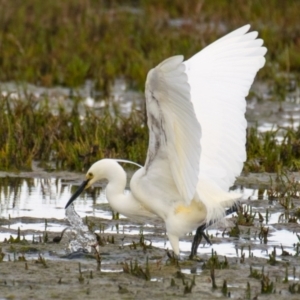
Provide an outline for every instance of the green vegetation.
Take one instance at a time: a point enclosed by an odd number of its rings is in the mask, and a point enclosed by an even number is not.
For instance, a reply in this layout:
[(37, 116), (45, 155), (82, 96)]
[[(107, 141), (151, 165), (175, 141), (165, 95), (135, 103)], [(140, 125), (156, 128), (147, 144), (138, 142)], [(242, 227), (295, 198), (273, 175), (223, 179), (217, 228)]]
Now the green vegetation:
[[(111, 116), (108, 111), (101, 116), (93, 110), (87, 110), (83, 122), (78, 111), (76, 102), (71, 112), (67, 112), (62, 106), (57, 114), (53, 114), (46, 101), (44, 105), (37, 105), (37, 102), (30, 98), (12, 101), (3, 96), (0, 100), (0, 169), (9, 170), (30, 169), (33, 160), (38, 160), (47, 169), (62, 169), (83, 170), (87, 168), (97, 159), (105, 157), (124, 157), (142, 163), (147, 150), (147, 128), (141, 126), (140, 117), (134, 112), (127, 118)], [(53, 162), (54, 166), (47, 165), (48, 162)]]
[(216, 252), (212, 249), (212, 253), (210, 258), (203, 264), (202, 268), (205, 269), (224, 269), (229, 268), (229, 264), (226, 256), (224, 257), (224, 261), (222, 262), (220, 261), (218, 256)]
[[(63, 1), (15, 0), (0, 0), (0, 82), (32, 83), (38, 86), (50, 87), (59, 85), (74, 88), (81, 86), (88, 78), (94, 82), (96, 91), (101, 91), (102, 95), (107, 100), (115, 79), (120, 77), (124, 78), (129, 87), (139, 91), (143, 90), (147, 71), (165, 58), (181, 53), (187, 58), (224, 34), (249, 22), (254, 30), (258, 30), (268, 49), (266, 66), (260, 71), (257, 78), (267, 83), (273, 100), (284, 101), (292, 86), (299, 86), (300, 62), (300, 42), (298, 35), (300, 1), (269, 0), (267, 10), (266, 4), (259, 0), (248, 1), (150, 0), (104, 0), (100, 1), (86, 0)], [(0, 96), (0, 170), (31, 169), (32, 161), (39, 161), (45, 169), (54, 169), (85, 170), (92, 162), (103, 157), (123, 157), (143, 164), (145, 159), (148, 137), (144, 116), (134, 111), (129, 117), (122, 117), (117, 113), (117, 117), (112, 118), (108, 110), (100, 114), (91, 109), (87, 109), (83, 116), (78, 113), (78, 105), (83, 99), (73, 97), (73, 108), (70, 113), (62, 106), (55, 115), (45, 95), (42, 104), (29, 94), (22, 100), (13, 100), (8, 96)], [(277, 132), (259, 133), (253, 128), (248, 131), (247, 147), (248, 155), (245, 171), (256, 172), (279, 172), (284, 168), (294, 171), (300, 169), (300, 127), (296, 130), (289, 129), (284, 132), (284, 143), (275, 142)]]
[(285, 128), (282, 142), (278, 143), (276, 139), (278, 135), (278, 130), (270, 131), (260, 134), (256, 128), (249, 128), (247, 135), (247, 156), (248, 160), (244, 169), (254, 172), (276, 172), (280, 173), (283, 168), (287, 168), (290, 170), (295, 171), (300, 170), (300, 126), (296, 130), (289, 128)]
[(126, 273), (130, 274), (139, 278), (141, 278), (148, 281), (151, 280), (148, 258), (146, 260), (145, 269), (143, 269), (138, 263), (136, 259), (134, 263), (131, 260), (129, 264), (126, 262), (123, 263), (123, 272)]
[(299, 18), (300, 2), (273, 0), (268, 2), (268, 10), (265, 3), (259, 0), (247, 1), (206, 1), (192, 0), (188, 1), (174, 0), (156, 1), (150, 0), (109, 0), (105, 1), (79, 0), (72, 1), (32, 0), (1, 0), (0, 27), (0, 43), (1, 47), (0, 76), (1, 81), (13, 80), (17, 81), (21, 80), (47, 86), (56, 85), (77, 86), (92, 77), (97, 83), (97, 87), (101, 90), (107, 89), (116, 76), (123, 76), (136, 87), (143, 89), (145, 77), (149, 69), (165, 58), (175, 54), (183, 54), (188, 57), (223, 34), (248, 22), (259, 32), (269, 49), (268, 56), (269, 65), (259, 76), (271, 78), (280, 71), (300, 71), (300, 44), (297, 31)]

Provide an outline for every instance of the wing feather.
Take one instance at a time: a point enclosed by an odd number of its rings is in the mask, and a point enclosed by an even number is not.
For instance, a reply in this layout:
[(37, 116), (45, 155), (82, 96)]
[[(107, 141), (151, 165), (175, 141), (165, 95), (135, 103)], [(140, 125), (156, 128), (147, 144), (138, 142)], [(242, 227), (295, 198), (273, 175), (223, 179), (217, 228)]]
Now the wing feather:
[(265, 60), (264, 56), (267, 50), (263, 46), (263, 39), (257, 39), (258, 32), (249, 32), (250, 26), (246, 25), (221, 38), (198, 53), (184, 63), (182, 55), (169, 58), (148, 73), (146, 84), (146, 99), (149, 133), (149, 145), (145, 168), (146, 172), (152, 165), (154, 159), (156, 163), (167, 158), (170, 167), (163, 175), (173, 179), (181, 197), (187, 204), (195, 197), (204, 203), (207, 209), (207, 221), (219, 218), (224, 211), (224, 204), (236, 200), (237, 195), (229, 194), (228, 190), (242, 170), (246, 155), (245, 147), (247, 123), (245, 117), (246, 103), (245, 98), (249, 92), (250, 87), (258, 70), (263, 67)]
[[(185, 66), (183, 63), (183, 56), (175, 56), (164, 61), (159, 65), (148, 73), (146, 84), (146, 99), (149, 133), (149, 146), (145, 169), (151, 168), (152, 161), (160, 155), (165, 155), (168, 160), (172, 177), (183, 200), (189, 203), (193, 198), (195, 194), (198, 181), (200, 153), (200, 143), (201, 131), (200, 126), (195, 114), (193, 106), (190, 100), (190, 89), (185, 71)], [(163, 171), (168, 173), (168, 170)]]
[[(218, 40), (201, 51), (185, 62), (188, 79), (191, 89), (191, 100), (194, 105), (196, 115), (202, 129), (201, 144), (200, 169), (199, 176), (200, 182), (209, 182), (226, 192), (233, 183), (242, 170), (246, 155), (245, 145), (246, 141), (246, 131), (247, 123), (244, 115), (246, 108), (245, 98), (248, 94), (252, 83), (258, 70), (263, 67), (265, 60), (264, 56), (267, 50), (262, 46), (263, 40), (257, 38), (258, 32), (247, 33), (250, 27), (246, 25)], [(213, 209), (217, 207), (216, 201), (222, 202), (227, 199), (217, 200), (209, 197), (209, 192), (202, 197), (200, 188), (200, 199), (202, 200), (208, 209), (208, 220), (212, 219)]]

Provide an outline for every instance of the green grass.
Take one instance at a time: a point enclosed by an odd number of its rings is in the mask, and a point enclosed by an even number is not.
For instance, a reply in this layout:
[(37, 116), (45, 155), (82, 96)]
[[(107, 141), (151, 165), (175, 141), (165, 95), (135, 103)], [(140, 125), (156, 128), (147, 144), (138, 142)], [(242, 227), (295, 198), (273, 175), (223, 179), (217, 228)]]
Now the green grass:
[[(182, 54), (188, 57), (227, 32), (250, 22), (253, 29), (258, 30), (268, 48), (267, 65), (258, 75), (262, 78), (272, 78), (277, 72), (300, 72), (300, 42), (298, 35), (300, 1), (269, 0), (267, 6), (262, 0), (244, 1), (205, 1), (191, 0), (187, 1), (175, 0), (96, 1), (88, 0), (61, 1), (17, 0), (1, 0), (0, 25), (0, 81), (25, 81), (45, 86), (60, 85), (75, 87), (83, 83), (87, 79), (95, 79), (97, 88), (107, 92), (114, 79), (118, 76), (124, 76), (129, 84), (138, 89), (143, 89), (146, 75), (149, 69), (167, 57), (177, 54)], [(174, 26), (170, 21), (176, 19), (187, 20), (180, 26)]]
[(281, 173), (282, 170), (287, 169), (291, 171), (296, 171), (300, 170), (300, 126), (296, 130), (289, 128), (284, 128), (283, 141), (279, 143), (275, 138), (278, 134), (278, 130), (269, 131), (264, 133), (259, 133), (256, 128), (249, 128), (247, 132), (247, 142), (246, 146), (247, 152), (247, 162), (245, 163), (244, 170), (252, 172), (274, 172)]
[[(10, 100), (3, 96), (0, 100), (0, 169), (7, 170), (31, 169), (32, 160), (38, 160), (46, 168), (84, 170), (97, 159), (105, 157), (124, 157), (140, 163), (144, 162), (147, 149), (148, 135), (147, 128), (143, 126), (142, 117), (135, 111), (127, 118), (118, 116), (113, 118), (108, 111), (99, 116), (98, 112), (87, 109), (83, 122), (75, 104), (71, 112), (67, 112), (62, 106), (57, 114), (53, 114), (47, 103), (38, 106), (30, 97), (24, 100)], [(52, 168), (47, 164), (51, 162)]]

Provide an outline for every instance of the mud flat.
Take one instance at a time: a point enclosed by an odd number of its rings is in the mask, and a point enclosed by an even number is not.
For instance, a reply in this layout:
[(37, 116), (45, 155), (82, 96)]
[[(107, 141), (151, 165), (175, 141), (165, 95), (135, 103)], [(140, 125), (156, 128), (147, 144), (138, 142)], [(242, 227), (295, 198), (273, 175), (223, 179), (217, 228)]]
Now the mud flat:
[(83, 194), (76, 202), (75, 208), (85, 224), (98, 235), (99, 254), (68, 253), (70, 242), (77, 235), (71, 230), (66, 230), (59, 243), (53, 243), (53, 239), (61, 236), (61, 232), (70, 225), (64, 214), (64, 205), (80, 181), (82, 176), (74, 173), (34, 173), (30, 172), (12, 176), (9, 173), (0, 178), (0, 262), (0, 299), (176, 299), (187, 297), (191, 299), (213, 299), (229, 297), (236, 299), (299, 299), (300, 287), (299, 281), (300, 275), (300, 230), (298, 222), (300, 204), (298, 182), (299, 174), (294, 174), (279, 181), (275, 174), (270, 185), (270, 174), (249, 174), (239, 178), (235, 189), (243, 194), (243, 209), (236, 215), (229, 218), (225, 224), (218, 224), (207, 230), (213, 245), (200, 245), (197, 259), (189, 260), (192, 235), (185, 236), (180, 242), (181, 258), (179, 263), (168, 256), (167, 252), (170, 248), (162, 222), (148, 225), (147, 221), (139, 223), (115, 214), (111, 210), (105, 198), (101, 185)]
[[(124, 243), (123, 237), (120, 233), (114, 237), (114, 244), (106, 243), (101, 249), (101, 264), (100, 269), (96, 260), (90, 257), (79, 257), (71, 259), (63, 258), (58, 253), (64, 253), (64, 243), (58, 244), (34, 244), (22, 245), (1, 243), (4, 260), (0, 264), (0, 291), (1, 299), (155, 299), (174, 299), (186, 297), (193, 299), (207, 299), (224, 298), (226, 294), (235, 299), (279, 299), (283, 299), (287, 296), (291, 299), (299, 299), (299, 277), (300, 273), (299, 256), (280, 256), (281, 252), (277, 248), (278, 256), (273, 264), (267, 259), (249, 256), (249, 252), (245, 250), (243, 255), (236, 257), (226, 258), (221, 255), (214, 267), (202, 268), (212, 262), (211, 255), (201, 255), (201, 248), (199, 252), (201, 260), (189, 260), (185, 256), (178, 264), (171, 261), (167, 256), (165, 250), (154, 247), (149, 248), (141, 246), (138, 242), (139, 236), (132, 236), (131, 240), (135, 241), (136, 246), (120, 246)], [(214, 269), (215, 280), (217, 288), (212, 287), (211, 269)], [(214, 238), (214, 243), (222, 243), (222, 238)], [(151, 239), (161, 239), (160, 236), (151, 235)], [(250, 277), (250, 267), (252, 267), (252, 277)], [(289, 290), (293, 290), (295, 294), (290, 294)], [(263, 288), (267, 294), (262, 295)], [(145, 261), (148, 257), (148, 265)]]

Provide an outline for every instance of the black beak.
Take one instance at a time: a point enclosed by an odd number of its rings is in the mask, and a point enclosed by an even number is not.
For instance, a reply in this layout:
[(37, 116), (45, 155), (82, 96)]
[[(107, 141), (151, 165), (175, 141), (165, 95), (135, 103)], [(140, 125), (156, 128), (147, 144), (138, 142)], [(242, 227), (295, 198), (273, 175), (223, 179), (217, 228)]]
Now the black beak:
[(89, 180), (90, 179), (86, 180), (82, 183), (78, 189), (71, 197), (65, 207), (66, 210), (68, 206), (80, 195), (87, 185), (89, 181)]

